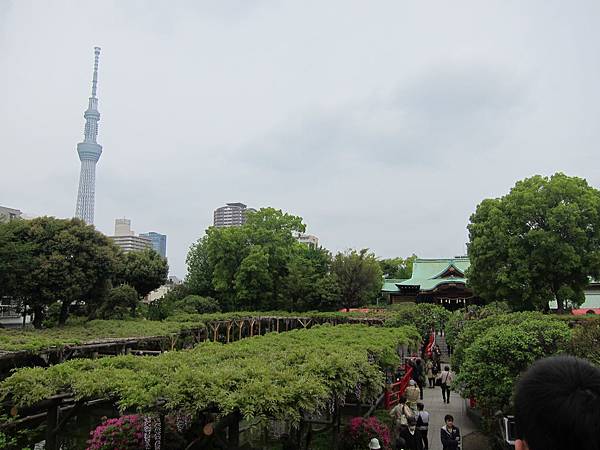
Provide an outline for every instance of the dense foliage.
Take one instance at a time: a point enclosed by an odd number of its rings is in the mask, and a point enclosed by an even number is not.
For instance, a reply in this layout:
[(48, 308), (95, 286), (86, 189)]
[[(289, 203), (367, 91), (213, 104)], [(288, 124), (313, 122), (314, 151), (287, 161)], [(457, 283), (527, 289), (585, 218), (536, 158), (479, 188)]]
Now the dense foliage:
[[(58, 219), (51, 217), (42, 217), (31, 220), (17, 220), (0, 225), (0, 296), (8, 296), (19, 301), (34, 314), (33, 323), (36, 328), (41, 328), (50, 306), (58, 324), (65, 325), (72, 305), (85, 305), (85, 309), (92, 318), (99, 308), (108, 309), (112, 300), (108, 297), (111, 287), (126, 283), (135, 288), (139, 296), (144, 296), (166, 281), (168, 266), (165, 260), (152, 250), (124, 254), (110, 239), (78, 219)], [(135, 312), (136, 301), (127, 306)]]
[(417, 255), (414, 254), (406, 258), (397, 257), (397, 258), (382, 259), (378, 261), (382, 270), (382, 272), (385, 278), (396, 279), (408, 279), (412, 277), (413, 262), (417, 259)]
[(125, 284), (111, 289), (108, 293), (103, 303), (98, 311), (98, 317), (104, 319), (122, 319), (134, 315), (139, 299), (137, 291), (129, 285)]
[(391, 327), (406, 325), (414, 325), (419, 331), (422, 336), (427, 336), (433, 329), (440, 330), (444, 328), (444, 324), (449, 320), (450, 314), (445, 308), (439, 305), (422, 303), (416, 304), (400, 305), (389, 317), (386, 321), (385, 325)]
[(571, 332), (566, 323), (548, 316), (538, 317), (528, 317), (522, 314), (512, 314), (498, 320), (495, 326), (486, 319), (477, 322), (486, 322), (487, 327), (481, 330), (470, 345), (465, 349), (463, 348), (464, 355), (457, 381), (463, 396), (476, 398), (479, 406), (487, 417), (491, 417), (497, 410), (508, 410), (515, 381), (522, 372), (537, 359), (566, 351), (571, 337)]
[(573, 330), (573, 337), (569, 347), (569, 353), (579, 357), (588, 359), (591, 362), (599, 366), (600, 366), (600, 321), (597, 317), (592, 319), (579, 321)]
[(359, 250), (361, 251), (351, 250), (344, 253), (338, 253), (333, 260), (332, 265), (332, 272), (337, 281), (340, 292), (340, 305), (345, 308), (354, 308), (366, 305), (374, 301), (376, 297), (380, 294), (383, 282), (383, 274), (375, 255), (366, 249)]
[(313, 248), (297, 242), (294, 235), (306, 230), (301, 218), (270, 208), (264, 208), (256, 212), (248, 212), (246, 224), (238, 227), (208, 228), (205, 235), (192, 246), (187, 256), (188, 274), (186, 279), (187, 293), (216, 299), (223, 311), (283, 309), (291, 311), (328, 310), (349, 306), (362, 306), (375, 299), (381, 288), (381, 271), (375, 257), (366, 250), (341, 253), (332, 258), (331, 254), (323, 248)]
[(64, 324), (68, 316), (70, 307), (73, 302), (84, 300), (91, 304), (100, 304), (107, 287), (107, 282), (114, 276), (120, 254), (119, 249), (105, 236), (79, 219), (58, 219), (51, 217), (41, 217), (32, 220), (24, 221), (14, 221), (0, 225), (0, 254), (3, 261), (0, 265), (0, 280), (5, 294), (21, 300), (34, 312), (34, 325), (41, 328), (47, 306), (57, 301), (61, 302), (59, 317), (59, 323)]
[(127, 284), (134, 287), (140, 297), (144, 297), (152, 291), (162, 285), (166, 283), (169, 269), (166, 259), (152, 249), (147, 249), (140, 251), (129, 252), (122, 255), (116, 279), (116, 284)]
[(273, 333), (228, 344), (204, 343), (191, 350), (165, 353), (156, 357), (120, 356), (95, 360), (74, 360), (47, 368), (27, 368), (18, 370), (0, 384), (0, 399), (10, 395), (13, 402), (20, 406), (30, 405), (60, 392), (72, 392), (76, 398), (113, 398), (123, 411), (153, 411), (160, 400), (166, 411), (181, 411), (192, 414), (213, 406), (226, 413), (239, 409), (246, 419), (268, 417), (298, 423), (302, 412), (314, 412), (326, 409), (335, 398), (342, 399), (349, 393), (358, 391), (362, 401), (372, 400), (380, 394), (385, 382), (382, 368), (396, 365), (400, 361), (395, 349), (402, 344), (416, 344), (419, 335), (413, 327), (397, 328), (371, 327), (356, 325), (324, 326), (278, 334)]
[(578, 305), (584, 301), (583, 291), (590, 279), (600, 277), (600, 192), (589, 186), (585, 180), (558, 173), (550, 177), (536, 176), (519, 181), (505, 197), (484, 200), (472, 215), (468, 226), (470, 241), (467, 249), (471, 264), (467, 275), (470, 283), (479, 296), (487, 300), (507, 300), (515, 310), (539, 309), (547, 311), (549, 302), (556, 299), (559, 311), (569, 304)]

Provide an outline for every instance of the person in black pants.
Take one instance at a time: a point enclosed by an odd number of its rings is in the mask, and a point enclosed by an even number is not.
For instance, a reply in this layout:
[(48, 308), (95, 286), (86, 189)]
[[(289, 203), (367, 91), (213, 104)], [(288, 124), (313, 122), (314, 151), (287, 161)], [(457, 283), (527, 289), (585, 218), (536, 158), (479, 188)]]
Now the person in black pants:
[(440, 376), (442, 395), (444, 403), (450, 403), (450, 393), (451, 385), (453, 381), (453, 376), (450, 370), (449, 366), (445, 366)]
[(458, 427), (454, 426), (454, 420), (453, 416), (449, 414), (445, 416), (445, 426), (441, 427), (440, 433), (443, 450), (460, 450), (460, 431)]

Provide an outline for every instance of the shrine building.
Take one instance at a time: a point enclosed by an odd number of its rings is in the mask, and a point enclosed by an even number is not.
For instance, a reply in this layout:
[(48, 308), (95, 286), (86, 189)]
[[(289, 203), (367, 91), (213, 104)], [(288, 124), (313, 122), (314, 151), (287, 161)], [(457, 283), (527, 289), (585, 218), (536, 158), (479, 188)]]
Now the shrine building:
[(408, 303), (433, 303), (441, 305), (451, 310), (458, 309), (470, 304), (479, 304), (480, 300), (467, 285), (465, 273), (470, 264), (469, 257), (457, 257), (449, 259), (418, 259), (414, 261), (411, 279), (385, 279), (382, 292), (389, 304)]

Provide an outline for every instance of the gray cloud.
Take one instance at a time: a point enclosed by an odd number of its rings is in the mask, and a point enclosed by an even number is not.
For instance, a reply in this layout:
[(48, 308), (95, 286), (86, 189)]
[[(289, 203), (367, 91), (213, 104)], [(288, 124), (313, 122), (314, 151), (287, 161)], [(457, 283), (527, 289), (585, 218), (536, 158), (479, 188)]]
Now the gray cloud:
[(82, 139), (83, 115), (89, 93), (93, 45), (102, 45), (99, 88), (101, 120), (99, 142), (105, 147), (97, 171), (96, 226), (110, 235), (116, 217), (129, 216), (137, 232), (152, 230), (168, 234), (168, 251), (173, 273), (183, 276), (187, 249), (211, 222), (213, 209), (229, 201), (242, 201), (255, 207), (272, 206), (303, 216), (309, 228), (327, 248), (369, 247), (381, 255), (445, 256), (463, 253), (468, 217), (482, 198), (504, 194), (519, 178), (562, 170), (600, 185), (600, 175), (594, 163), (600, 132), (596, 124), (600, 109), (598, 30), (594, 18), (600, 14), (599, 2), (581, 1), (575, 5), (553, 1), (436, 3), (434, 15), (430, 6), (407, 1), (255, 2), (243, 1), (43, 1), (0, 2), (0, 204), (19, 208), (29, 213), (70, 217), (74, 212), (79, 166), (75, 144)]
[(430, 67), (386, 96), (366, 98), (357, 103), (340, 105), (334, 110), (307, 112), (299, 117), (294, 117), (276, 125), (271, 132), (238, 149), (239, 154), (245, 162), (274, 172), (299, 173), (321, 171), (334, 171), (350, 162), (376, 162), (393, 166), (418, 165), (444, 165), (450, 160), (476, 157), (480, 154), (494, 152), (511, 126), (516, 122), (527, 101), (526, 82), (506, 73), (502, 69), (471, 64)]

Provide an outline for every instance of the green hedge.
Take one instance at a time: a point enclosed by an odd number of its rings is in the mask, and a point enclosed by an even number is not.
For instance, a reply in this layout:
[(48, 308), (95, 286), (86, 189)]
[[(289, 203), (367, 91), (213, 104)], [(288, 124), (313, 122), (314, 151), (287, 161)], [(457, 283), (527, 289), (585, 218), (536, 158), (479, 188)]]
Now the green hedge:
[(113, 398), (122, 410), (152, 411), (156, 409), (157, 402), (163, 401), (165, 410), (193, 413), (216, 406), (223, 414), (239, 408), (245, 418), (275, 418), (298, 423), (301, 411), (314, 412), (327, 408), (334, 397), (343, 398), (350, 392), (360, 391), (361, 398), (366, 401), (374, 399), (381, 391), (384, 385), (383, 367), (392, 367), (399, 362), (396, 350), (399, 345), (414, 345), (419, 337), (415, 327), (392, 328), (351, 325), (331, 326), (325, 325), (283, 333), (271, 333), (225, 345), (209, 342), (201, 344), (191, 350), (168, 352), (156, 357), (139, 357), (128, 355), (92, 360), (74, 360), (47, 368), (21, 368), (0, 384), (0, 401), (10, 395), (11, 401), (20, 406), (31, 405), (58, 393), (71, 392), (77, 399), (100, 398)]

